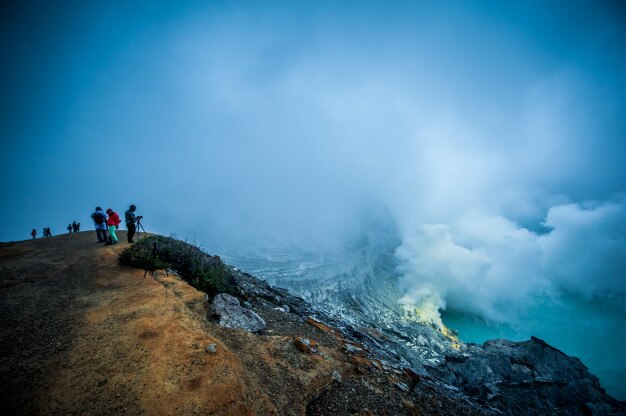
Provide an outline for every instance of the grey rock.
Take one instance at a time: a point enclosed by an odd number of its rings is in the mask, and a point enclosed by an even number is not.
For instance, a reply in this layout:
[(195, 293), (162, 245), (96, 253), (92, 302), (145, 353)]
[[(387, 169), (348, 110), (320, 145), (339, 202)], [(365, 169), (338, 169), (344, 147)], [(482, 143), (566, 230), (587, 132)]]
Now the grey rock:
[[(482, 345), (462, 343), (454, 348), (451, 341), (433, 327), (410, 322), (384, 328), (384, 337), (372, 335), (371, 330), (339, 316), (329, 314), (322, 309), (246, 273), (231, 269), (232, 277), (243, 298), (249, 299), (249, 305), (261, 305), (265, 308), (289, 308), (288, 313), (304, 318), (312, 316), (337, 330), (350, 344), (363, 346), (361, 353), (348, 346), (349, 354), (360, 353), (381, 363), (384, 370), (404, 374), (407, 368), (411, 369), (410, 380), (405, 382), (392, 381), (380, 376), (379, 384), (385, 383), (394, 386), (405, 394), (420, 395), (424, 388), (450, 400), (465, 409), (472, 409), (472, 413), (454, 412), (449, 414), (464, 414), (497, 416), (530, 415), (626, 415), (626, 404), (607, 395), (596, 377), (576, 358), (568, 356), (536, 338), (523, 342), (512, 342), (504, 340), (489, 341)], [(308, 351), (306, 339), (302, 339), (300, 348)], [(422, 390), (416, 388), (418, 382)]]
[(318, 353), (318, 349), (316, 347), (317, 343), (307, 338), (299, 337), (295, 337), (294, 340), (295, 345), (303, 352), (309, 353), (312, 354)]
[(395, 383), (395, 386), (399, 389), (404, 392), (409, 392), (409, 388), (407, 384), (406, 383), (398, 382), (400, 383)]
[(266, 300), (275, 307), (288, 307), (289, 312), (302, 316), (310, 314), (311, 305), (302, 299), (289, 293), (287, 290), (280, 288), (275, 288), (265, 281), (257, 278), (247, 273), (232, 269), (231, 267), (232, 278), (236, 283), (240, 293), (246, 297), (254, 298), (257, 302), (262, 299)]
[(167, 268), (166, 270), (168, 274), (180, 280), (181, 278), (180, 274), (175, 270), (170, 268)]
[(332, 374), (331, 379), (334, 382), (339, 383), (342, 381), (342, 377), (340, 372), (338, 370), (334, 370)]
[(352, 354), (359, 353), (363, 351), (363, 349), (357, 346), (350, 343), (346, 343), (343, 348), (345, 352)]
[(550, 414), (551, 410), (558, 408), (561, 415), (580, 415), (582, 403), (590, 409), (610, 409), (610, 411), (597, 411), (592, 414), (624, 414), (622, 405), (606, 394), (600, 385), (598, 378), (589, 372), (579, 359), (567, 355), (537, 338), (531, 337), (530, 341), (514, 342), (503, 340), (486, 341), (483, 345), (469, 345), (467, 352), (463, 356), (447, 357), (445, 362), (432, 370), (432, 375), (447, 383), (458, 388), (469, 396), (516, 415)]
[(250, 332), (257, 332), (266, 328), (266, 323), (261, 317), (252, 310), (241, 307), (239, 301), (236, 297), (223, 293), (217, 295), (214, 299), (210, 309), (211, 314), (219, 317), (219, 321), (220, 325), (229, 328), (243, 329)]
[(217, 352), (216, 349), (216, 343), (212, 343), (208, 345), (207, 344), (206, 351), (213, 354)]

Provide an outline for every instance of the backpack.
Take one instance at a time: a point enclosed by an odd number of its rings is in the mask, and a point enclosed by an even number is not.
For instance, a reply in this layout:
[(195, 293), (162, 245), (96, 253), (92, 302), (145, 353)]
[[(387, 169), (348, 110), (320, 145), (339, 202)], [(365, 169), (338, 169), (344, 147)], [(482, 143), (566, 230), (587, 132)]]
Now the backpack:
[(99, 225), (104, 223), (105, 219), (104, 215), (102, 213), (96, 212), (93, 218), (95, 223)]

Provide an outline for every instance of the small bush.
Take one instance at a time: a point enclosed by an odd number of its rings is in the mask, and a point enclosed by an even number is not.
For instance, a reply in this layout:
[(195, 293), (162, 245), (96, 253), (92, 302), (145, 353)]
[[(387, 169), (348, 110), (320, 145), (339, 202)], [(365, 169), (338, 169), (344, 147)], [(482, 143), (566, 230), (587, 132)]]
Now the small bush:
[(151, 269), (151, 256), (154, 242), (156, 242), (160, 257), (155, 259), (155, 268), (170, 268), (176, 270), (182, 278), (196, 288), (206, 293), (211, 298), (220, 293), (235, 294), (236, 285), (233, 277), (229, 275), (227, 267), (219, 257), (209, 255), (197, 247), (186, 242), (167, 237), (153, 235), (139, 240), (120, 254), (119, 261), (120, 265), (147, 269)]

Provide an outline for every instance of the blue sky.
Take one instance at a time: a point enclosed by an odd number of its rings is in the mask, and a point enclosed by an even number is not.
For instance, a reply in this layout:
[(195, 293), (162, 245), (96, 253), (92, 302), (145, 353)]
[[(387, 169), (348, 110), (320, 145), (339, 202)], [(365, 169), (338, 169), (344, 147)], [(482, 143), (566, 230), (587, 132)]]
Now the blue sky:
[[(403, 212), (395, 217), (417, 217), (427, 213), (406, 209), (416, 194), (429, 196), (435, 205), (477, 204), (457, 196), (463, 188), (480, 200), (503, 189), (519, 188), (520, 197), (486, 202), (503, 205), (511, 219), (526, 226), (538, 226), (556, 195), (573, 202), (609, 199), (624, 189), (624, 12), (612, 3), (572, 2), (565, 10), (560, 3), (436, 2), (255, 2), (170, 3), (156, 2), (51, 5), (23, 2), (2, 7), (2, 73), (2, 212), (12, 221), (0, 230), (0, 240), (25, 239), (31, 227), (53, 226), (54, 232), (72, 219), (85, 219), (94, 205), (106, 205), (121, 210), (132, 201), (149, 212), (151, 225), (160, 231), (202, 235), (195, 223), (177, 218), (197, 217), (210, 204), (211, 217), (200, 222), (233, 235), (252, 228), (281, 234), (279, 228), (294, 227), (297, 234), (313, 232), (299, 229), (303, 218), (313, 219), (314, 230), (341, 227), (365, 201)], [(449, 176), (442, 165), (466, 163), (465, 147), (480, 155), (475, 161), (486, 166), (498, 158), (505, 160), (491, 169), (503, 179), (480, 190)], [(445, 182), (440, 201), (421, 181)], [(455, 166), (468, 182), (477, 183), (485, 178)], [(433, 165), (428, 173), (410, 169), (417, 163)], [(445, 215), (420, 222), (447, 222)]]

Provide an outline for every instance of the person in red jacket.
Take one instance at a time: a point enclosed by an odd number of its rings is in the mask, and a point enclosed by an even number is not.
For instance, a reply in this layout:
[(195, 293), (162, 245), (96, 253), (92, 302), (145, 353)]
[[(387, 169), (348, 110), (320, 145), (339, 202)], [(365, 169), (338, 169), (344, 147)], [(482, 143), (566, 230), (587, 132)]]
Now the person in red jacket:
[(106, 211), (108, 216), (107, 223), (106, 221), (108, 227), (109, 233), (111, 240), (111, 244), (117, 244), (118, 240), (114, 230), (119, 229), (119, 225), (121, 221), (118, 214), (110, 208)]

